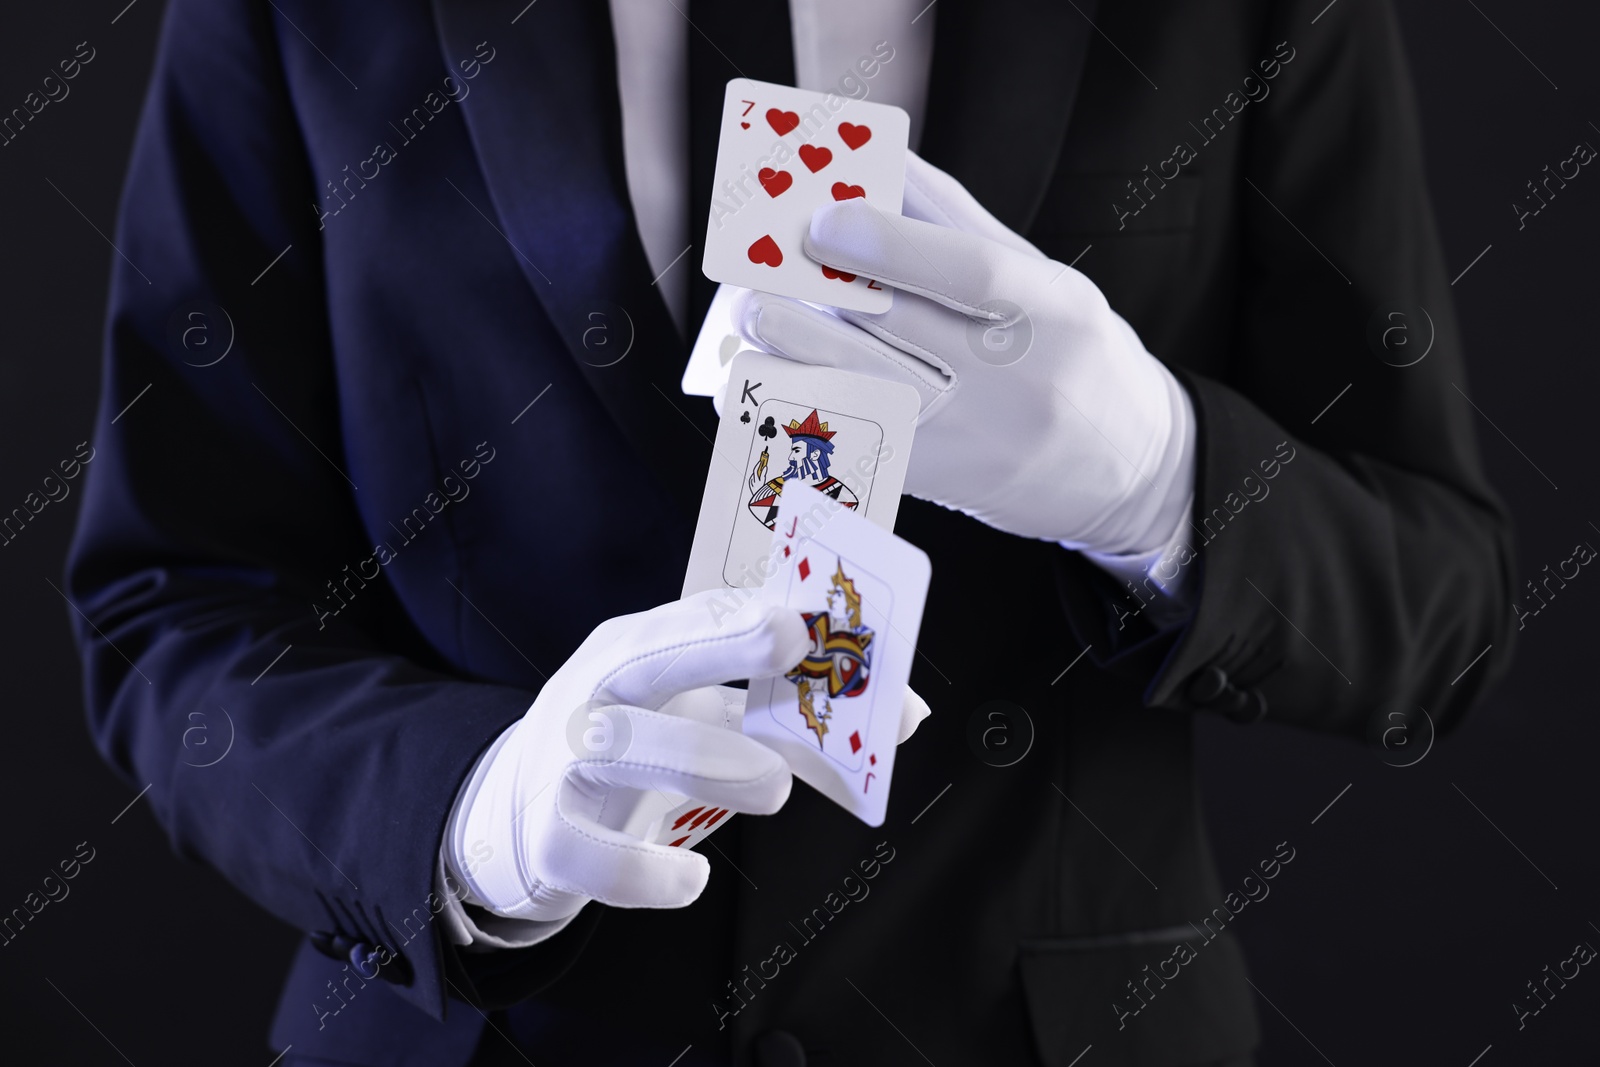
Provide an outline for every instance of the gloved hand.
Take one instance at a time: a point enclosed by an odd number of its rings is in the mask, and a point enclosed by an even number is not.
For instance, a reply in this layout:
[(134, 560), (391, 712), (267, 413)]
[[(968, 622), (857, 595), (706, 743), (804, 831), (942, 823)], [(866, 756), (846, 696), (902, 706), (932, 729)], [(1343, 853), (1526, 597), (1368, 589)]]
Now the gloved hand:
[[(443, 851), (449, 875), (468, 890), (466, 899), (505, 917), (546, 921), (570, 918), (590, 899), (621, 907), (682, 907), (697, 898), (710, 876), (708, 860), (694, 851), (649, 843), (624, 831), (641, 799), (656, 791), (687, 796), (750, 814), (772, 814), (787, 800), (793, 778), (779, 755), (739, 732), (744, 692), (714, 683), (782, 674), (801, 660), (810, 641), (798, 610), (749, 600), (732, 615), (711, 608), (726, 592), (713, 590), (601, 624), (547, 682), (528, 711), (485, 751), (461, 788), (447, 825)], [(929, 711), (908, 689), (901, 726), (902, 741)]]
[(860, 198), (827, 205), (814, 212), (805, 248), (807, 255), (831, 268), (876, 279), (895, 289), (893, 308), (883, 314), (823, 311), (787, 298), (746, 291), (735, 300), (734, 321), (749, 343), (779, 356), (911, 384), (923, 402), (905, 492), (972, 515), (997, 529), (1103, 554), (1146, 552), (1167, 543), (1185, 519), (1193, 485), (1195, 420), (1189, 396), (1085, 275), (1048, 258), (993, 217), (954, 179), (911, 154), (908, 162), (904, 217), (887, 215)]

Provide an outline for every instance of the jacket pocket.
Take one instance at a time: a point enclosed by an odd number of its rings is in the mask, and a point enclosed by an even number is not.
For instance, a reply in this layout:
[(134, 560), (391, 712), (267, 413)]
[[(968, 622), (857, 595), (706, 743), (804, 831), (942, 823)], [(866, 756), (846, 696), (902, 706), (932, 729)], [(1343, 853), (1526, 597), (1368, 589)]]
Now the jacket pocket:
[(1186, 1067), (1248, 1054), (1259, 1042), (1259, 1030), (1248, 988), (1243, 957), (1235, 939), (1225, 931), (1208, 938), (1200, 931), (1187, 926), (1111, 935), (1027, 940), (1019, 944), (1020, 974), (1037, 1051), (1044, 1067), (1067, 1067), (1092, 1044), (1095, 1067)]

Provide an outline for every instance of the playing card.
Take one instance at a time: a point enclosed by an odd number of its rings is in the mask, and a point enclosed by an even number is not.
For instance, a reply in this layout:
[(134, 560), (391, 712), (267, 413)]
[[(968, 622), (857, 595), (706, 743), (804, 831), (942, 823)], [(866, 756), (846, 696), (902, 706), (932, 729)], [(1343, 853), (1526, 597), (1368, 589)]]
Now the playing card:
[(731, 818), (733, 813), (730, 809), (690, 799), (686, 799), (662, 817), (653, 834), (645, 839), (671, 847), (694, 848), (717, 828)]
[(812, 366), (749, 350), (733, 360), (682, 595), (711, 588), (757, 589), (772, 570), (771, 539), (778, 502), (788, 493), (815, 491), (887, 529), (893, 529), (921, 400), (912, 387), (852, 373)]
[(820, 511), (795, 497), (781, 505), (773, 546), (779, 569), (760, 591), (762, 600), (800, 609), (812, 641), (805, 658), (785, 675), (750, 682), (742, 731), (783, 755), (795, 775), (874, 827), (884, 822), (905, 688), (908, 682), (931, 571), (927, 554), (832, 501)]
[(872, 280), (819, 265), (804, 254), (802, 243), (815, 209), (826, 203), (859, 197), (885, 213), (900, 214), (910, 125), (907, 113), (898, 107), (736, 77), (727, 84), (702, 270), (713, 280), (827, 305), (875, 313), (890, 309), (891, 291)]
[(723, 284), (718, 287), (701, 325), (681, 382), (682, 391), (687, 395), (712, 397), (719, 414), (732, 360), (745, 345), (732, 320), (731, 305), (738, 288)]
[(633, 801), (625, 822), (617, 828), (639, 839), (656, 844), (693, 849), (715, 830), (731, 822), (735, 813), (730, 809), (669, 792), (654, 790), (640, 793)]

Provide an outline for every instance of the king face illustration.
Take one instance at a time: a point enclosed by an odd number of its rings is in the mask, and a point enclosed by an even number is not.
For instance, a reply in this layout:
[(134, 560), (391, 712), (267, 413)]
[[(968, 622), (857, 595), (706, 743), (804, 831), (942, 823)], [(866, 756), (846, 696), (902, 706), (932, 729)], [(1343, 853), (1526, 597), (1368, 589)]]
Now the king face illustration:
[(803, 422), (792, 419), (783, 428), (789, 442), (787, 468), (775, 477), (769, 477), (770, 462), (769, 447), (764, 447), (749, 476), (748, 482), (752, 495), (748, 506), (751, 513), (770, 531), (774, 528), (778, 503), (785, 484), (792, 481), (824, 493), (844, 506), (855, 509), (860, 501), (854, 492), (829, 472), (834, 447), (832, 439), (838, 431), (829, 431), (827, 422), (819, 420), (818, 411), (813, 409)]
[[(862, 621), (862, 600), (853, 580), (845, 575), (840, 560), (828, 590), (828, 605), (826, 611), (801, 613), (811, 639), (811, 645), (802, 661), (785, 676), (797, 686), (799, 713), (821, 748), (833, 713), (831, 699), (861, 697), (868, 689), (874, 634)], [(815, 708), (819, 689), (824, 694), (822, 710)]]

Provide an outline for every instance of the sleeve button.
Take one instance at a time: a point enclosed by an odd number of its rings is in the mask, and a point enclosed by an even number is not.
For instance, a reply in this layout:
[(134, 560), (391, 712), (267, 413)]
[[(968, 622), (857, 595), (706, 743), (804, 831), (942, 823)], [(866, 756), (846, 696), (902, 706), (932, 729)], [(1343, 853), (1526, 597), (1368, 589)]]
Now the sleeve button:
[(1204, 668), (1193, 675), (1187, 690), (1188, 697), (1197, 704), (1210, 705), (1229, 689), (1229, 681), (1227, 673), (1219, 667), (1213, 665)]
[(352, 944), (351, 940), (339, 934), (326, 931), (310, 931), (309, 938), (312, 945), (318, 952), (331, 959), (338, 960), (346, 959), (351, 949)]
[(369, 980), (377, 977), (380, 969), (380, 964), (378, 960), (378, 951), (365, 942), (358, 941), (351, 946), (348, 952), (348, 961), (357, 974), (362, 978)]
[(1235, 691), (1224, 713), (1233, 722), (1244, 724), (1252, 724), (1260, 721), (1267, 715), (1267, 700), (1258, 688), (1241, 692)]

